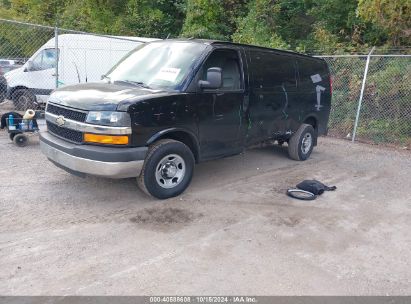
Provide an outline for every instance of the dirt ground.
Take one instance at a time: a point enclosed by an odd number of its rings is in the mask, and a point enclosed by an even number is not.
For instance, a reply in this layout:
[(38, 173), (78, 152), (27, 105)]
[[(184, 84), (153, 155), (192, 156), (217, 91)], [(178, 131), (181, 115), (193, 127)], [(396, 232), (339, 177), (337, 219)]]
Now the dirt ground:
[[(5, 295), (236, 295), (411, 295), (411, 183), (411, 153), (322, 137), (310, 160), (301, 163), (287, 159), (286, 147), (268, 147), (249, 150), (241, 155), (197, 165), (192, 185), (182, 196), (164, 201), (155, 200), (140, 192), (134, 180), (109, 180), (92, 177), (82, 178), (72, 176), (48, 162), (40, 152), (37, 138), (32, 138), (29, 147), (19, 148), (10, 143), (6, 131), (0, 131), (0, 294)], [(309, 202), (294, 200), (285, 196), (285, 190), (303, 180), (314, 178), (339, 188), (334, 192), (327, 192), (316, 200)]]

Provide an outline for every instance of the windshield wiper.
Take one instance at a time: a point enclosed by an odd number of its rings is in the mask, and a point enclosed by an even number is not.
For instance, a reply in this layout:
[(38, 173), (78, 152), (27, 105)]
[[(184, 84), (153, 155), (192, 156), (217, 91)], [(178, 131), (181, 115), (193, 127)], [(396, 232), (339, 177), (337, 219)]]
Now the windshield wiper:
[(136, 86), (145, 88), (150, 89), (150, 86), (149, 86), (143, 82), (127, 80), (115, 80), (114, 83), (121, 82), (119, 83), (124, 83), (131, 84)]

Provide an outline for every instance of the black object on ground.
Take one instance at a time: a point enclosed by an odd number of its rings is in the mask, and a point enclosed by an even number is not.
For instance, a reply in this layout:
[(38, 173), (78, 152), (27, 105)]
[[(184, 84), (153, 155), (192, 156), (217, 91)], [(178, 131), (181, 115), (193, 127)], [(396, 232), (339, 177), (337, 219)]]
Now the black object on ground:
[(302, 200), (312, 200), (316, 199), (318, 195), (320, 195), (324, 193), (324, 191), (333, 191), (337, 189), (337, 187), (335, 186), (328, 186), (316, 180), (304, 180), (304, 181), (296, 185), (297, 188), (289, 189), (287, 191), (287, 195), (294, 198)]
[(324, 193), (324, 191), (333, 191), (337, 189), (337, 187), (336, 186), (332, 186), (330, 187), (316, 180), (304, 180), (304, 181), (300, 183), (295, 186), (299, 189), (303, 190), (308, 191), (316, 195), (320, 195)]

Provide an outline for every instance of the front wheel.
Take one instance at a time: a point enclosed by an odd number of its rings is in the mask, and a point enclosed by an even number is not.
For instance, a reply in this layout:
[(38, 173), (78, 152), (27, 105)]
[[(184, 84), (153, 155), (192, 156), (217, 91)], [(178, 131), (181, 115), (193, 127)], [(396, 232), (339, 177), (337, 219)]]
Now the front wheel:
[(169, 139), (165, 139), (157, 142), (150, 147), (148, 154), (146, 158), (140, 175), (137, 180), (141, 189), (148, 194), (160, 199), (165, 199), (177, 196), (183, 192), (187, 188), (191, 181), (195, 162), (193, 154), (187, 146), (181, 142)]
[(12, 96), (13, 102), (16, 109), (17, 110), (25, 111), (28, 109), (38, 109), (39, 105), (36, 100), (36, 96), (28, 90), (26, 89), (19, 89), (14, 92)]
[(316, 133), (314, 129), (311, 125), (306, 124), (302, 124), (297, 131), (290, 139), (288, 145), (288, 153), (291, 159), (297, 160), (299, 161), (303, 161), (309, 158), (312, 152), (316, 138)]

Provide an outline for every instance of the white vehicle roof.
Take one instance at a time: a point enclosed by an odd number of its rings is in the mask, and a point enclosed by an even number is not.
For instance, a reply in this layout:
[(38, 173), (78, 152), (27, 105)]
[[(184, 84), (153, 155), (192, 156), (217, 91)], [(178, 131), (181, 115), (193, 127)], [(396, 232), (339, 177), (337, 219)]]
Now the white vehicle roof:
[[(134, 37), (130, 36), (101, 36), (86, 34), (62, 34), (58, 36), (58, 44), (62, 44), (65, 42), (72, 42), (76, 41), (81, 42), (87, 42), (91, 43), (98, 42), (102, 43), (107, 42), (116, 41), (120, 43), (123, 41), (126, 42), (142, 42), (142, 43), (160, 40), (156, 38)], [(50, 47), (55, 45), (55, 39), (53, 36), (44, 46)]]

